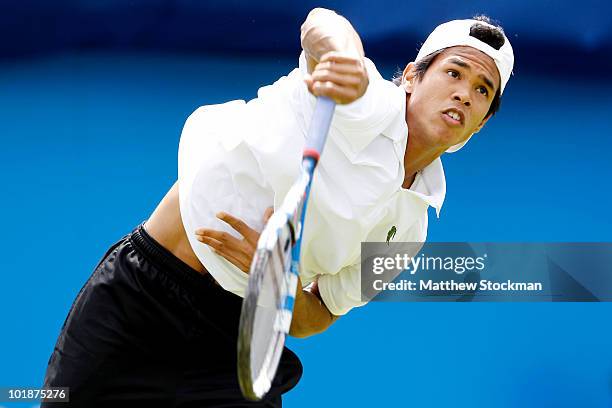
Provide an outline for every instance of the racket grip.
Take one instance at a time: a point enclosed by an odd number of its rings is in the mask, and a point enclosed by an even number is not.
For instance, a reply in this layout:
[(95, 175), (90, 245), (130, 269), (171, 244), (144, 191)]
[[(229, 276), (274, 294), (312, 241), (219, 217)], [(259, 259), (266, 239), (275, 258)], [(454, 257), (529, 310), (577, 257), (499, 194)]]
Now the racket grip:
[(306, 140), (306, 147), (304, 151), (304, 157), (311, 157), (317, 161), (323, 149), (331, 123), (336, 103), (331, 98), (321, 96), (317, 98), (312, 118)]

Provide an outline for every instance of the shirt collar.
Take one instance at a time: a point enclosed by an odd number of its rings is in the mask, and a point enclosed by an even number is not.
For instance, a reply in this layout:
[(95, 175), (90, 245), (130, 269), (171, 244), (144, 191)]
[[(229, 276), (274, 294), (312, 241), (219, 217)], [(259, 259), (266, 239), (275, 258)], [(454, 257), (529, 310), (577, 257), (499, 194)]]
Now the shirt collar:
[(408, 191), (410, 191), (417, 195), (429, 205), (435, 208), (437, 217), (439, 218), (441, 209), (446, 195), (446, 181), (441, 159), (438, 156), (434, 161), (417, 173), (417, 174), (413, 183)]

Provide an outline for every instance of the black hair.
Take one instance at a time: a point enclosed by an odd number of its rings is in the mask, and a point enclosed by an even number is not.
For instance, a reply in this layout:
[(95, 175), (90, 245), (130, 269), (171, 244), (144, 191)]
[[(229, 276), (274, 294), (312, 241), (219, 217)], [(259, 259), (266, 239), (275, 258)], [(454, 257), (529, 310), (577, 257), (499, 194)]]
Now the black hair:
[[(474, 37), (495, 49), (499, 50), (505, 43), (504, 29), (490, 18), (484, 15), (476, 15), (473, 19), (487, 24), (474, 23), (470, 29), (470, 36)], [(416, 79), (420, 81), (437, 56), (441, 54), (444, 49), (433, 52), (415, 63)], [(495, 114), (499, 109), (501, 105), (501, 90), (498, 88), (485, 117)], [(402, 71), (398, 71), (392, 80), (399, 87), (402, 81)]]

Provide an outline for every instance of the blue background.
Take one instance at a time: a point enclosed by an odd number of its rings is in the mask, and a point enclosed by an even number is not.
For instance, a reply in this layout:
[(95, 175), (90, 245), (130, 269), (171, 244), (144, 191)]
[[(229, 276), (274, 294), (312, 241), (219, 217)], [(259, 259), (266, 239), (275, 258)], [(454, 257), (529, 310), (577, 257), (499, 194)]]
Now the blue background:
[[(0, 162), (2, 224), (0, 270), (0, 386), (40, 386), (49, 355), (73, 299), (108, 246), (146, 218), (176, 178), (176, 156), (179, 136), (185, 118), (200, 105), (254, 97), (257, 89), (293, 69), (299, 52), (299, 25), (313, 3), (214, 1), (74, 1), (58, 2), (0, 2)], [(430, 212), (430, 241), (609, 241), (612, 226), (609, 152), (612, 147), (610, 116), (612, 109), (612, 15), (602, 1), (433, 2), (394, 2), (338, 1), (321, 3), (346, 15), (362, 35), (366, 50), (387, 78), (415, 56), (418, 45), (438, 22), (484, 12), (501, 21), (516, 50), (515, 74), (504, 95), (501, 112), (459, 154), (443, 156), (448, 185), (447, 198), (439, 220)], [(372, 303), (343, 317), (325, 333), (305, 340), (289, 340), (306, 368), (300, 384), (283, 398), (287, 407), (335, 406), (488, 407), (612, 407), (612, 304), (534, 304)], [(5, 407), (34, 405), (0, 403)]]

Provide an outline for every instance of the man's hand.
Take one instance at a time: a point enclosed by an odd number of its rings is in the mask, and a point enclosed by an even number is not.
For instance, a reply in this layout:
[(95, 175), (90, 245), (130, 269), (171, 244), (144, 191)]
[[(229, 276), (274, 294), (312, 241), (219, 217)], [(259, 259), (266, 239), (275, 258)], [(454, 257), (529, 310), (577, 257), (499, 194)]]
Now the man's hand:
[[(216, 216), (228, 224), (242, 235), (244, 239), (238, 239), (226, 232), (203, 228), (196, 230), (197, 239), (201, 242), (210, 246), (214, 252), (222, 256), (245, 273), (249, 272), (252, 261), (256, 248), (260, 233), (247, 225), (244, 221), (224, 212), (220, 212)], [(314, 292), (304, 291), (302, 287), (301, 280), (298, 276), (298, 289), (296, 293), (294, 310), (289, 334), (296, 337), (306, 337), (324, 331), (336, 320), (337, 316), (332, 315), (321, 300), (316, 283), (313, 288)], [(264, 222), (267, 222), (273, 213), (273, 208), (269, 207), (264, 214)]]
[(368, 85), (368, 76), (362, 59), (342, 52), (333, 51), (324, 54), (320, 61), (315, 67), (312, 73), (305, 77), (305, 82), (310, 92), (316, 96), (326, 96), (332, 99), (339, 104), (349, 104), (364, 95)]
[[(260, 233), (249, 226), (243, 221), (225, 212), (220, 212), (216, 216), (229, 225), (243, 236), (243, 239), (239, 239), (226, 232), (209, 229), (205, 228), (201, 228), (195, 231), (196, 236), (199, 241), (210, 246), (214, 252), (220, 255), (244, 272), (248, 274), (257, 245)], [(263, 219), (265, 224), (273, 213), (273, 207), (266, 208)]]
[(348, 20), (332, 11), (321, 8), (315, 8), (309, 14), (301, 27), (301, 44), (306, 56), (309, 75), (305, 79), (309, 91), (316, 96), (326, 96), (332, 98), (336, 103), (343, 104), (351, 103), (363, 95), (368, 85), (368, 78), (364, 63), (364, 52), (362, 43), (357, 33)]

